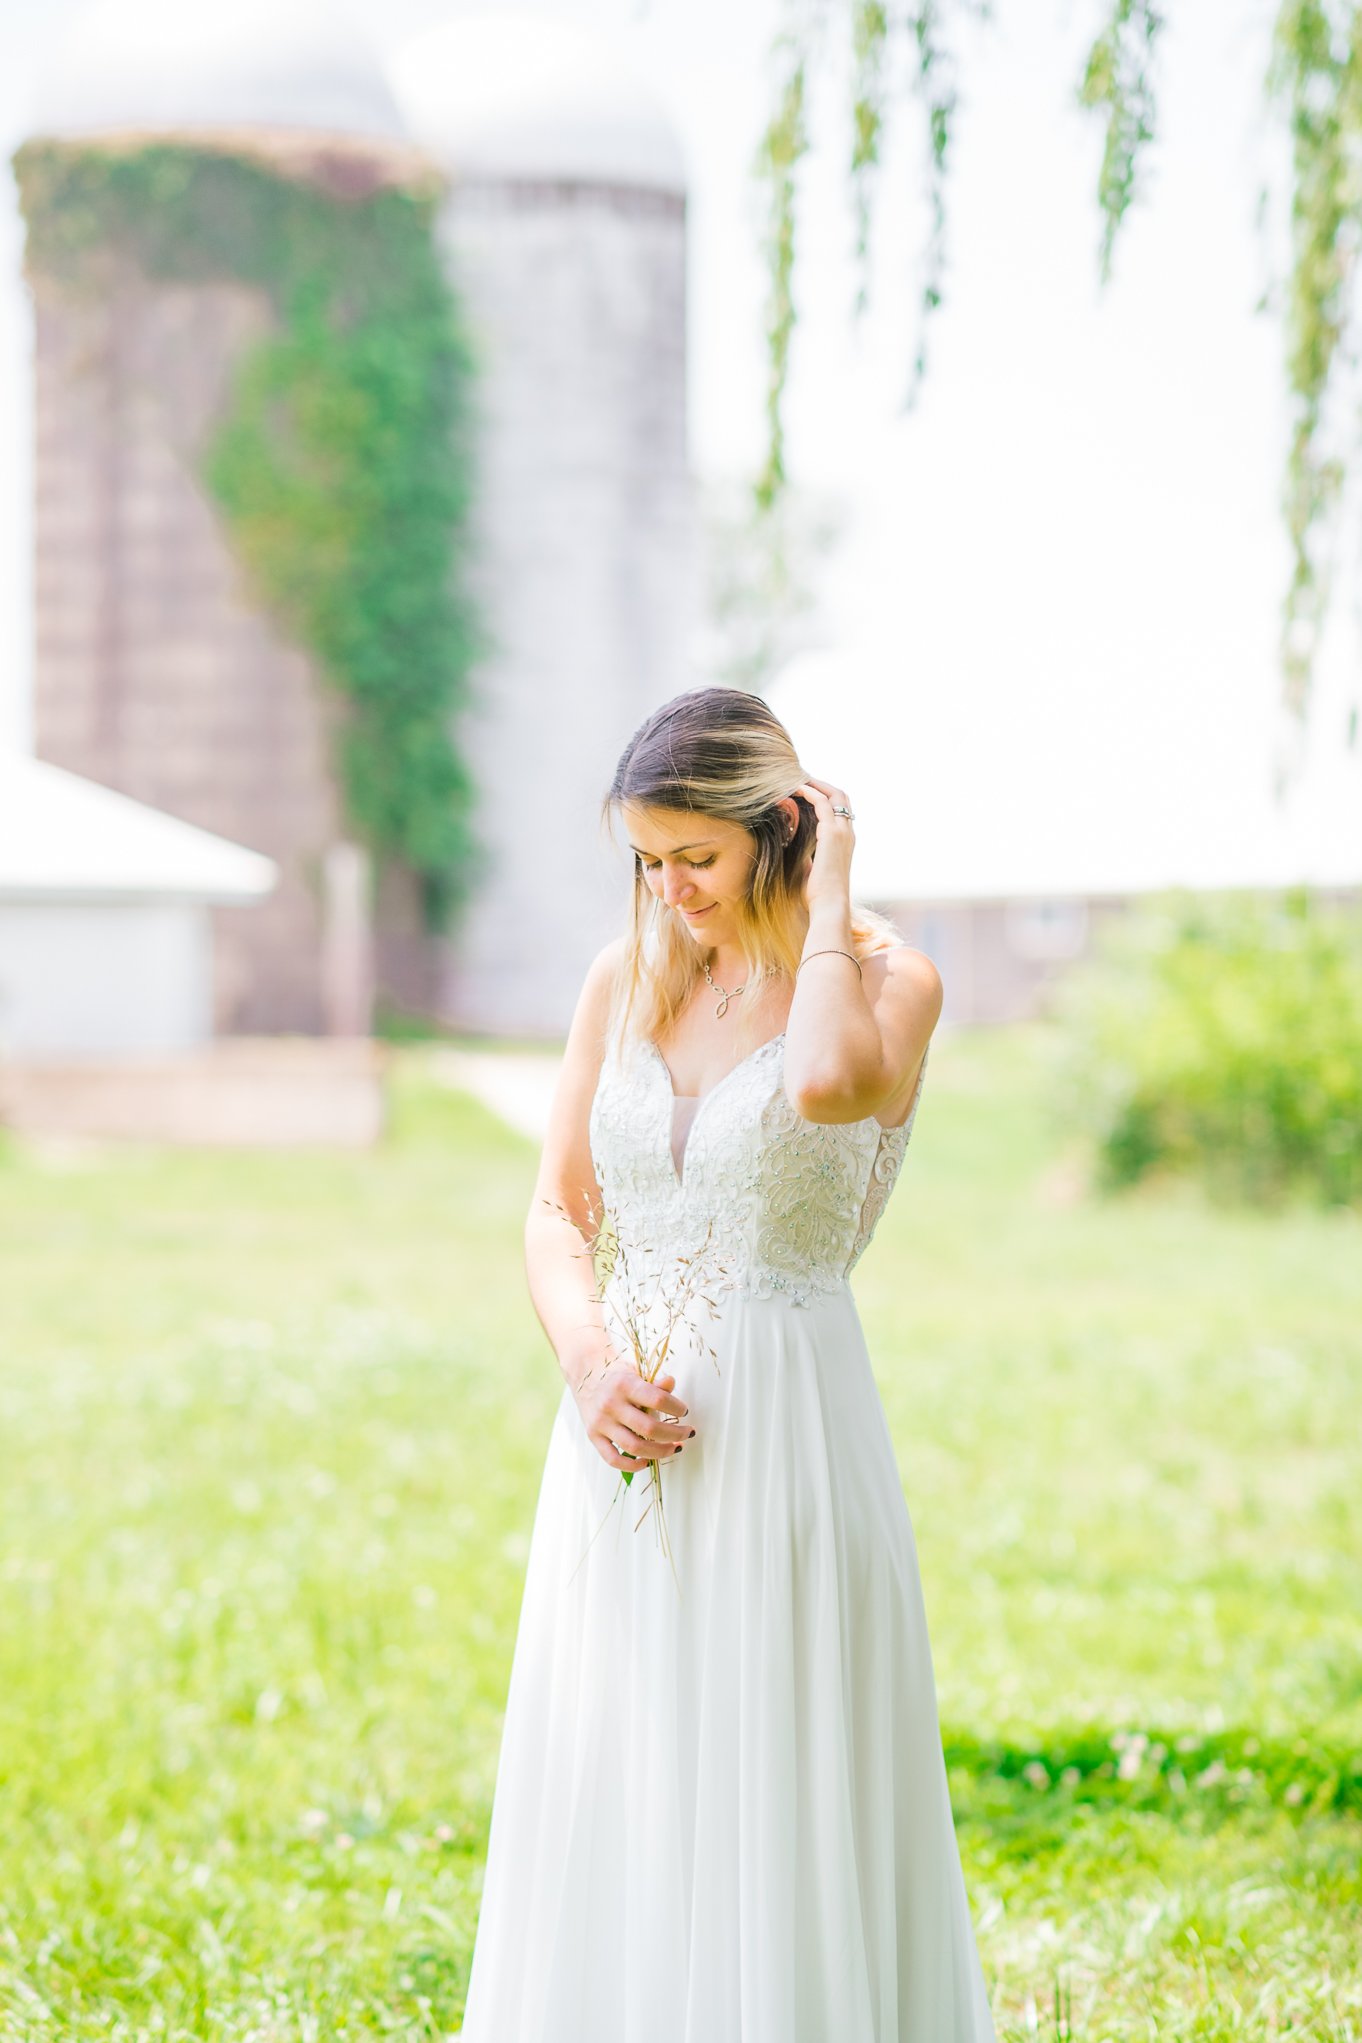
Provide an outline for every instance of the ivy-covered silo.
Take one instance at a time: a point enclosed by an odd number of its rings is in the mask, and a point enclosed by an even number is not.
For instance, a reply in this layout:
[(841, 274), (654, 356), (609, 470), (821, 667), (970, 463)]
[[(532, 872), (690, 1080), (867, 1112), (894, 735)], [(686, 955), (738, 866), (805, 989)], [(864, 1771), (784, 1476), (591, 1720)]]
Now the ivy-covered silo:
[(477, 638), (452, 558), (471, 487), (459, 428), (468, 363), (433, 234), (439, 177), (410, 140), (376, 55), (323, 0), (235, 0), (231, 8), (193, 9), (159, 0), (103, 0), (76, 13), (41, 83), (27, 141), (16, 157), (35, 315), (35, 751), (42, 757), (272, 856), (281, 880), (271, 901), (215, 911), (218, 1032), (312, 1032), (363, 1025), (362, 865), (349, 848), (368, 846), (379, 882), (379, 980), (411, 1005), (434, 1000), (430, 934), (474, 868), (469, 779), (457, 748), (457, 716)]

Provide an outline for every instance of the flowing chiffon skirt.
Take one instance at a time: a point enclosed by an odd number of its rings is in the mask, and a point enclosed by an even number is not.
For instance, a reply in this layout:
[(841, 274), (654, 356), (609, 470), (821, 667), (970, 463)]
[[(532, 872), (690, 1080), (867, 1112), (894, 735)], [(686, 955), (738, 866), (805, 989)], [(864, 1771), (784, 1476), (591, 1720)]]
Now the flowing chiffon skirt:
[(697, 1436), (661, 1467), (671, 1563), (657, 1541), (646, 1470), (627, 1488), (591, 1445), (566, 1386), (554, 1420), (535, 1515), (507, 1703), (464, 2028), (465, 2043), (852, 2043), (995, 2043), (950, 1808), (916, 1545), (884, 1412), (849, 1284), (807, 1306), (749, 1294), (731, 1300), (708, 1336), (717, 1352), (677, 1353), (674, 1374)]

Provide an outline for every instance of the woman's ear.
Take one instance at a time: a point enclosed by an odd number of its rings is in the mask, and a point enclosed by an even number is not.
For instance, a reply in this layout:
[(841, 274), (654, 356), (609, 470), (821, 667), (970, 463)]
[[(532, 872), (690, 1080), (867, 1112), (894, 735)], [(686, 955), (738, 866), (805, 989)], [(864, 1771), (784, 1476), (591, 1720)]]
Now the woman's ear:
[(782, 842), (787, 845), (791, 842), (799, 824), (799, 804), (794, 796), (782, 799), (777, 805), (782, 814)]

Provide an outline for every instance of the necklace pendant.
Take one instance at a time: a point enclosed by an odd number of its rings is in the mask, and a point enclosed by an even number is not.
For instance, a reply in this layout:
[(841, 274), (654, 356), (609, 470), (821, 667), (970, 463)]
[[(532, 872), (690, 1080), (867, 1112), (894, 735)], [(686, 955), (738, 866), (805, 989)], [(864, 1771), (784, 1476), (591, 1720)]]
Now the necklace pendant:
[(729, 993), (725, 993), (723, 997), (716, 1007), (716, 1017), (720, 1018), (724, 1015), (731, 996)]

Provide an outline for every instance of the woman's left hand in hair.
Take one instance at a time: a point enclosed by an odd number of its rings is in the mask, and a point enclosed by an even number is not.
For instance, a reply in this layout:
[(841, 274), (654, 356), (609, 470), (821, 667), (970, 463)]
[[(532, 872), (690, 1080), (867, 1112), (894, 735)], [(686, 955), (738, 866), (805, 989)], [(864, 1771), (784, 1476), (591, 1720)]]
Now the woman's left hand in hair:
[(853, 805), (845, 791), (821, 780), (810, 779), (799, 784), (793, 792), (806, 798), (815, 809), (816, 837), (811, 864), (806, 877), (804, 899), (811, 916), (820, 907), (847, 908), (850, 901), (850, 866), (855, 840), (851, 817), (833, 813), (834, 807), (852, 809)]

